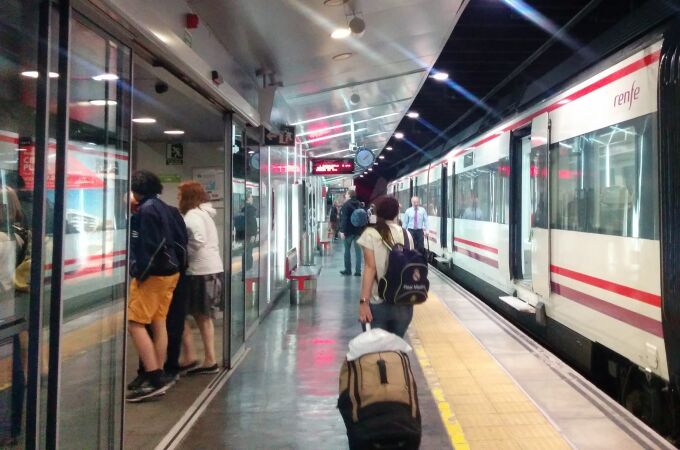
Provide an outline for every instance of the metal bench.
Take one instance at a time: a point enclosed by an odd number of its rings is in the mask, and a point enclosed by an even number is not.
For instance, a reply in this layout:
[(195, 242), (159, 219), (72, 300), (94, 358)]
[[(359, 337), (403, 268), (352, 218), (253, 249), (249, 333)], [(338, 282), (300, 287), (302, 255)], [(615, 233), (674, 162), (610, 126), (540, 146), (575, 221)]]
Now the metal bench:
[(287, 253), (285, 269), (286, 278), (290, 281), (290, 298), (291, 304), (297, 304), (313, 302), (316, 296), (317, 282), (318, 276), (320, 272), (320, 266), (298, 266), (298, 258), (297, 249), (294, 248)]

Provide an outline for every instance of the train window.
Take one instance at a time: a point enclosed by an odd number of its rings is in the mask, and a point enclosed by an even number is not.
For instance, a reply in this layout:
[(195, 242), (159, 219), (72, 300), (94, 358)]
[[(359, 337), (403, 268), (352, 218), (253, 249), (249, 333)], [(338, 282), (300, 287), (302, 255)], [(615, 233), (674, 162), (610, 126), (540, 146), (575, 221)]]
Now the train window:
[(618, 236), (651, 239), (658, 239), (658, 221), (659, 215), (656, 180), (657, 160), (655, 141), (656, 114), (651, 114), (553, 144), (551, 148), (551, 222), (553, 228)]
[(440, 209), (441, 193), (441, 180), (431, 182), (428, 186), (427, 195), (427, 202), (426, 206), (427, 214), (431, 216), (439, 216)]
[(458, 174), (455, 179), (455, 217), (460, 219), (475, 220), (499, 223), (506, 223), (508, 213), (509, 175), (509, 160), (505, 158), (497, 162)]
[(454, 212), (454, 199), (453, 176), (449, 175), (447, 178), (447, 182), (449, 183), (447, 187), (447, 215), (449, 219), (453, 219), (455, 217)]

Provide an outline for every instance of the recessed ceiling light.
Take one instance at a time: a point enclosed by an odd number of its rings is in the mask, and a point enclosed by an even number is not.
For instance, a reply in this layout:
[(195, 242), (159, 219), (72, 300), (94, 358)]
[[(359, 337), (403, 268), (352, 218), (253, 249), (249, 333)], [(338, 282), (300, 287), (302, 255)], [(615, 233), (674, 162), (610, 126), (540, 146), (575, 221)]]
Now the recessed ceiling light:
[(91, 100), (90, 99), (89, 104), (96, 106), (104, 106), (108, 105), (109, 106), (113, 106), (117, 104), (117, 102), (113, 100), (108, 100), (102, 99), (100, 100)]
[(411, 111), (406, 114), (409, 118), (415, 119), (419, 117), (419, 113), (414, 111)]
[(93, 80), (98, 81), (112, 81), (117, 80), (119, 79), (118, 75), (111, 73), (103, 73), (92, 77)]
[(371, 172), (373, 171), (373, 168), (369, 168), (368, 171)]
[(336, 55), (331, 58), (336, 61), (345, 60), (351, 58), (353, 54), (350, 52), (344, 52), (346, 53), (341, 53)]
[(362, 174), (361, 173), (360, 178), (363, 178), (365, 176)]
[(449, 74), (445, 72), (436, 72), (430, 76), (432, 78), (439, 81), (443, 81), (449, 78)]
[(166, 130), (165, 129), (164, 134), (173, 135), (182, 135), (186, 132), (182, 130)]
[(350, 36), (351, 34), (351, 29), (349, 28), (339, 28), (334, 30), (331, 34), (331, 38), (336, 39), (344, 39)]
[(347, 2), (349, 0), (324, 0), (323, 4), (325, 5), (323, 6), (340, 6)]
[(568, 103), (572, 101), (569, 99), (563, 99), (558, 102), (558, 105), (563, 105)]
[(395, 138), (398, 139), (402, 139), (404, 138), (404, 134), (401, 132), (396, 132), (394, 135)]
[(393, 147), (391, 146), (387, 146), (386, 149), (388, 151), (392, 151), (393, 149)]
[[(25, 72), (21, 72), (21, 75), (25, 77), (37, 79), (39, 75), (38, 71), (23, 71)], [(55, 72), (49, 72), (49, 78), (58, 78), (59, 74)]]
[(133, 118), (132, 121), (136, 123), (147, 124), (149, 124), (156, 123), (156, 119), (149, 117), (140, 117), (138, 118)]
[(383, 155), (379, 155), (379, 157), (378, 158), (382, 160), (383, 159), (385, 159), (385, 156)]

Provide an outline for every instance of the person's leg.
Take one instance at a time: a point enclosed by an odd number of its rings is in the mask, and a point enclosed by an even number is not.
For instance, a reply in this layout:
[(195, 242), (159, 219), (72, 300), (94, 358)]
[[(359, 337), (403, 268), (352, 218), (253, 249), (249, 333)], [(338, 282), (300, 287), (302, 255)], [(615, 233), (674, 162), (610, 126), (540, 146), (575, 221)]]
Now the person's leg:
[(166, 320), (166, 326), (168, 339), (167, 356), (164, 366), (165, 371), (170, 373), (179, 371), (180, 366), (179, 362), (183, 339), (187, 306), (187, 301), (188, 293), (186, 276), (182, 273), (174, 291), (172, 299)]
[(389, 305), (390, 309), (389, 313), (391, 321), (390, 326), (391, 330), (389, 331), (403, 338), (412, 320), (413, 314), (413, 306), (399, 306)]
[(198, 314), (196, 319), (201, 335), (204, 347), (204, 355), (203, 367), (210, 367), (216, 364), (214, 345), (214, 326), (212, 318), (208, 315)]
[(179, 363), (181, 368), (182, 367), (193, 365), (197, 362), (197, 356), (195, 348), (193, 344), (193, 333), (190, 326), (189, 321), (187, 320), (184, 327), (184, 331), (182, 339), (182, 355)]
[(157, 353), (155, 349), (154, 344), (145, 328), (144, 324), (142, 324), (132, 321), (128, 321), (128, 329), (134, 345), (147, 372), (151, 372), (160, 369)]
[(357, 241), (359, 237), (360, 236), (353, 236), (353, 243), (355, 251), (355, 256), (356, 260), (355, 267), (356, 267), (355, 274), (359, 274), (361, 273), (362, 265), (362, 261), (363, 257), (361, 247), (358, 243)]
[(344, 267), (345, 265), (344, 274), (351, 273), (351, 245), (352, 241), (350, 236), (345, 235), (344, 242)]
[(154, 319), (151, 324), (153, 331), (153, 340), (152, 340), (158, 363), (165, 360), (167, 349), (168, 341), (168, 337), (165, 319)]

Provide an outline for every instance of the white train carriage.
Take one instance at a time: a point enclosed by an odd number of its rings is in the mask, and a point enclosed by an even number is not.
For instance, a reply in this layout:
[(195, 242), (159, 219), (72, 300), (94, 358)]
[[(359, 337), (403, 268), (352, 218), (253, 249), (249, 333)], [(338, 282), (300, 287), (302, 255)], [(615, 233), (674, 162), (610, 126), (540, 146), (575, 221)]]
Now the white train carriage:
[[(662, 42), (637, 47), (585, 80), (507, 120), (491, 130), (453, 148), (443, 158), (412, 173), (413, 190), (430, 214), (429, 250), (453, 266), (453, 274), (470, 274), (477, 284), (489, 284), (500, 293), (492, 301), (527, 325), (584, 370), (602, 370), (623, 385), (621, 397), (632, 409), (646, 409), (649, 422), (665, 420), (659, 410), (664, 385), (677, 393), (679, 369), (669, 370), (668, 347), (680, 351), (675, 342), (664, 341), (665, 331), (676, 329), (677, 316), (664, 324), (662, 317), (662, 266), (660, 232), (658, 104), (659, 64)], [(639, 400), (640, 383), (646, 385), (646, 401)], [(631, 380), (630, 367), (641, 368), (631, 376), (639, 381), (636, 388)], [(536, 313), (536, 324), (527, 319), (526, 310)], [(503, 303), (501, 294), (517, 297)], [(527, 307), (518, 307), (517, 299)], [(654, 378), (663, 382), (654, 386)], [(679, 300), (668, 298), (666, 304)]]

